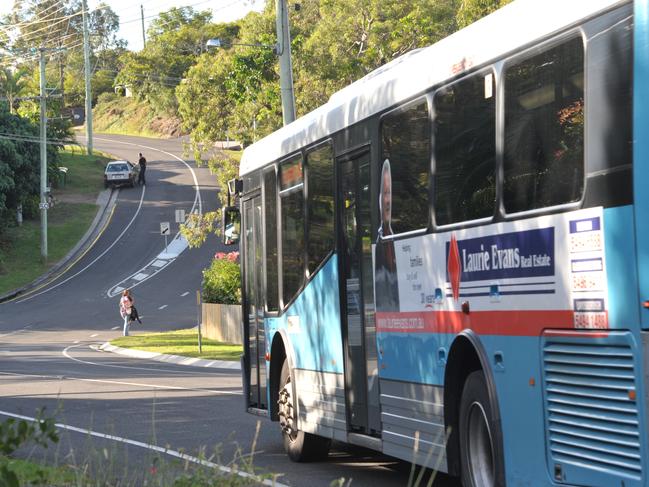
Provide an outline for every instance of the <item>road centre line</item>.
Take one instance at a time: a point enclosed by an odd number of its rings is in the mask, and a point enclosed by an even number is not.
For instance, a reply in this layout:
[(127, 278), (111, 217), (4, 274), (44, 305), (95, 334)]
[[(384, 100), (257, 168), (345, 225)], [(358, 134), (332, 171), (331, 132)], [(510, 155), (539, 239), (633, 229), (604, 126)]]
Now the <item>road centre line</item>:
[[(246, 472), (242, 472), (238, 469), (234, 469), (203, 459), (192, 456), (178, 451), (165, 448), (156, 445), (109, 434), (102, 433), (61, 423), (55, 423), (55, 427), (69, 431), (80, 433), (85, 435), (118, 442), (147, 449), (161, 453), (193, 463), (216, 469), (224, 473), (231, 474), (235, 474), (243, 478), (250, 479), (265, 485), (279, 487), (289, 487), (284, 484), (282, 484), (273, 479), (262, 479), (255, 475)], [(31, 417), (0, 410), (0, 415), (32, 422), (37, 422), (39, 419)]]
[(142, 191), (138, 207), (135, 213), (128, 224), (127, 224), (119, 235), (108, 248), (107, 248), (98, 256), (82, 269), (66, 279), (38, 293), (29, 296), (23, 299), (16, 301), (16, 303), (21, 303), (50, 291), (68, 282), (79, 275), (93, 265), (117, 244), (117, 243), (128, 230), (135, 220), (141, 210), (146, 189), (145, 185), (142, 186)]
[[(159, 152), (167, 155), (183, 163), (189, 170), (193, 178), (195, 191), (195, 197), (190, 213), (194, 213), (197, 203), (199, 214), (203, 214), (202, 205), (202, 199), (200, 193), (200, 188), (196, 174), (193, 168), (183, 159), (169, 152), (156, 148), (139, 144), (111, 139), (107, 138), (95, 137), (95, 140), (101, 140), (114, 143), (139, 147)], [(167, 260), (167, 264), (163, 266), (156, 272), (151, 273), (148, 277), (136, 280), (130, 284), (129, 288), (135, 287), (153, 277), (163, 270), (166, 266), (173, 262), (175, 258)], [(116, 285), (117, 286), (129, 280), (152, 264), (158, 261), (158, 255), (156, 258), (141, 270), (128, 277)], [(114, 286), (107, 290), (107, 295), (110, 299), (118, 294)], [(179, 237), (177, 236), (174, 241)]]
[(168, 305), (166, 304), (161, 306), (157, 309), (161, 310), (165, 309)]
[[(134, 370), (162, 372), (175, 374), (192, 376), (193, 375), (203, 375), (211, 377), (226, 376), (231, 376), (232, 374), (217, 372), (205, 372), (193, 369), (191, 370), (176, 370), (172, 368), (167, 369), (162, 367), (162, 363), (160, 368), (133, 366), (111, 364), (105, 364), (82, 360), (71, 356), (68, 352), (69, 349), (78, 347), (80, 345), (73, 345), (66, 348), (62, 353), (67, 358), (76, 362), (88, 365), (92, 365), (100, 367), (119, 368)], [(106, 353), (100, 350), (99, 350), (93, 345), (89, 345), (89, 348), (99, 353)]]
[(144, 388), (149, 388), (158, 390), (203, 392), (217, 395), (241, 395), (243, 391), (229, 391), (195, 388), (190, 388), (178, 386), (165, 386), (154, 384), (139, 383), (133, 382), (112, 380), (84, 378), (60, 375), (29, 374), (6, 372), (0, 372), (0, 375), (16, 377), (30, 377), (40, 379), (51, 379), (106, 384), (123, 385)]
[(184, 297), (188, 295), (189, 293), (190, 292), (185, 292), (181, 294), (181, 297)]

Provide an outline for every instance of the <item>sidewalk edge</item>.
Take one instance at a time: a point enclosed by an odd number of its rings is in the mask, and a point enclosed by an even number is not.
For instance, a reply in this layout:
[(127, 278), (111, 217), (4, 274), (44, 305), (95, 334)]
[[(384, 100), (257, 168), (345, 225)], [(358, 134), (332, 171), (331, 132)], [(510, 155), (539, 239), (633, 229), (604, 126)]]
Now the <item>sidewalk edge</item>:
[(236, 370), (241, 370), (240, 362), (234, 361), (210, 360), (188, 357), (145, 351), (134, 349), (128, 349), (111, 345), (108, 341), (99, 346), (99, 350), (118, 354), (134, 358), (144, 359), (180, 365), (208, 368), (214, 368)]

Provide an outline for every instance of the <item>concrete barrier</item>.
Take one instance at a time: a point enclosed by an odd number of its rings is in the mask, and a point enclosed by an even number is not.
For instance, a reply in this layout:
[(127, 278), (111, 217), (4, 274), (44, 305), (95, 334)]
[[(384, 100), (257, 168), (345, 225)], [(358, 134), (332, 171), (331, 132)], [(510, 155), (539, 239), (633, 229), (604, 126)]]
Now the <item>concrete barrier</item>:
[(207, 303), (202, 303), (202, 323), (201, 332), (205, 337), (219, 341), (235, 344), (243, 344), (242, 313), (242, 309), (241, 305), (231, 305)]

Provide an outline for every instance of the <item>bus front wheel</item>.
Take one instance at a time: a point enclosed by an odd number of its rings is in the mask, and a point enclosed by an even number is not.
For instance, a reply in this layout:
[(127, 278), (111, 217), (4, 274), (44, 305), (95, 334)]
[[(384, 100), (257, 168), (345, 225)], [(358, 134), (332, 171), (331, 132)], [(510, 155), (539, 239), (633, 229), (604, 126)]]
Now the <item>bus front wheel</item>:
[(284, 448), (291, 460), (297, 462), (304, 462), (313, 461), (325, 458), (327, 456), (331, 442), (329, 439), (301, 431), (297, 427), (297, 420), (296, 399), (293, 394), (293, 390), (291, 380), (290, 368), (286, 359), (281, 370), (278, 399), (278, 409), (279, 421), (282, 432)]
[(459, 420), (460, 445), (461, 457), (461, 479), (464, 487), (496, 487), (503, 475), (498, 471), (503, 460), (499, 458), (500, 453), (496, 442), (498, 437), (497, 426), (493, 421), (493, 407), (490, 400), (485, 377), (483, 371), (475, 371), (468, 376), (465, 382), (461, 398)]

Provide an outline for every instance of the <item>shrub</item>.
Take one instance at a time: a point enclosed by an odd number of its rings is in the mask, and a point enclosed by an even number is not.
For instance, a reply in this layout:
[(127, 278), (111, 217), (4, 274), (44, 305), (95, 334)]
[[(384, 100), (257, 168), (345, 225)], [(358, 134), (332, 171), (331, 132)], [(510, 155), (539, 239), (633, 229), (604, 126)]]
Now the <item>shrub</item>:
[(241, 278), (240, 269), (238, 261), (238, 252), (232, 252), (228, 254), (222, 253), (217, 253), (209, 268), (203, 270), (203, 301), (209, 303), (232, 304), (241, 304)]

